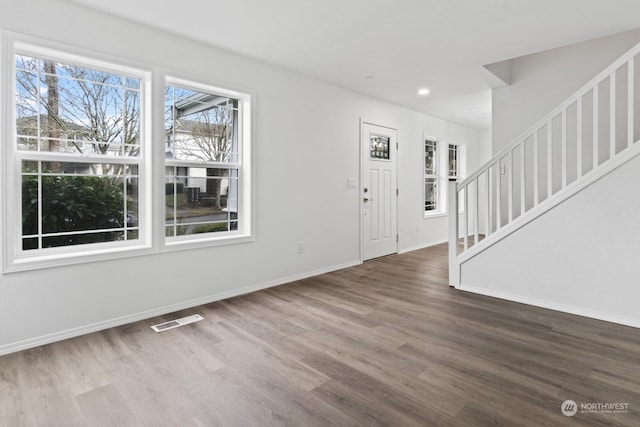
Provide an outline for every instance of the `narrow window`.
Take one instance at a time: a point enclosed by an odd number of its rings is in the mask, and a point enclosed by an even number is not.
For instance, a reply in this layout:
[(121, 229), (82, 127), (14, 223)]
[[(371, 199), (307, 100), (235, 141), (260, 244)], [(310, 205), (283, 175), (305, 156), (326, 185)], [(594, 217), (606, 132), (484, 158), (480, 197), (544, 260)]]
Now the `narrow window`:
[(246, 233), (248, 228), (248, 215), (243, 210), (243, 195), (248, 192), (245, 167), (243, 128), (242, 124), (247, 119), (243, 113), (248, 97), (221, 89), (191, 85), (187, 82), (175, 82), (170, 79), (165, 89), (165, 200), (166, 204), (165, 233), (168, 242), (227, 236)]
[(425, 140), (424, 151), (425, 160), (424, 171), (424, 208), (425, 212), (432, 212), (438, 210), (438, 157), (437, 142), (432, 140), (427, 139)]
[(459, 156), (458, 145), (450, 144), (448, 146), (448, 179), (458, 179), (459, 161)]

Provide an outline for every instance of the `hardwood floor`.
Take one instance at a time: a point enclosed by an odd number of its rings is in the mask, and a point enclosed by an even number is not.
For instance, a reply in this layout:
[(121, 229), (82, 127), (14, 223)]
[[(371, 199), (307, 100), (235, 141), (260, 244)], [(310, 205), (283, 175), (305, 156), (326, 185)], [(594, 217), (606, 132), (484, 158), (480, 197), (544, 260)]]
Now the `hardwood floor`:
[[(438, 246), (414, 252), (377, 259), (359, 266), (259, 292), (1, 357), (0, 362), (0, 425), (84, 426), (89, 425), (124, 426), (259, 426), (263, 425), (322, 426), (326, 425), (445, 426), (511, 425), (516, 426), (609, 425), (640, 426), (640, 330), (451, 290), (447, 285), (447, 247)], [(569, 418), (561, 414), (561, 403), (567, 399), (580, 403), (628, 403), (627, 414), (581, 413)], [(206, 320), (160, 333), (152, 332), (150, 325), (199, 312)]]

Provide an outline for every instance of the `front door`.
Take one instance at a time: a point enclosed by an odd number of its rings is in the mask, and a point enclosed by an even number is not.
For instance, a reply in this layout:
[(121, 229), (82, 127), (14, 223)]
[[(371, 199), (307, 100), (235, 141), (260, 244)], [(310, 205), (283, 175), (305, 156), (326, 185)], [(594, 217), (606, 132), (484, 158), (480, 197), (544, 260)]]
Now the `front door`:
[(363, 123), (361, 140), (363, 172), (361, 192), (363, 222), (363, 240), (362, 245), (363, 261), (391, 254), (397, 253), (397, 217), (396, 152), (397, 130), (367, 123)]

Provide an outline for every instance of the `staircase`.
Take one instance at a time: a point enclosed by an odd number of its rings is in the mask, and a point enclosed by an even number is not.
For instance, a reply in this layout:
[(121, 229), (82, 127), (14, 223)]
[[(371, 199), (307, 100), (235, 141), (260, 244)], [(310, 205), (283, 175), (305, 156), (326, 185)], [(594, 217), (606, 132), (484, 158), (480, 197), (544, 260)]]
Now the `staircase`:
[(497, 154), (478, 170), (462, 181), (449, 183), (449, 278), (451, 286), (464, 289), (465, 284), (461, 282), (461, 270), (467, 262), (582, 190), (640, 154), (640, 113), (640, 89), (640, 62), (635, 66), (640, 49), (639, 43)]

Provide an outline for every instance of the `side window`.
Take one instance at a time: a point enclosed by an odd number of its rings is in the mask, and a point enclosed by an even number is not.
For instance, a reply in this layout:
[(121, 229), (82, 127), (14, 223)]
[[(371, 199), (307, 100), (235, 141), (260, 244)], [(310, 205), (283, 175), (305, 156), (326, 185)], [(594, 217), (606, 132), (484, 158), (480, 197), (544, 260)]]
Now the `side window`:
[(464, 152), (464, 147), (457, 144), (445, 143), (430, 137), (424, 137), (424, 215), (440, 214), (446, 212), (447, 187), (447, 182), (452, 179), (456, 180), (461, 177)]
[(458, 145), (450, 144), (448, 146), (448, 178), (452, 179), (456, 179), (460, 176), (458, 174), (459, 168), (459, 152)]
[(165, 89), (165, 195), (166, 201), (165, 234), (168, 242), (237, 234), (247, 227), (240, 195), (248, 190), (248, 182), (244, 181), (244, 165), (242, 153), (244, 143), (241, 130), (244, 98), (240, 95), (234, 96), (221, 89), (191, 85), (187, 82), (175, 82), (169, 79)]
[(437, 142), (432, 140), (426, 139), (424, 143), (424, 209), (425, 213), (436, 211), (439, 207), (438, 202), (438, 149)]

